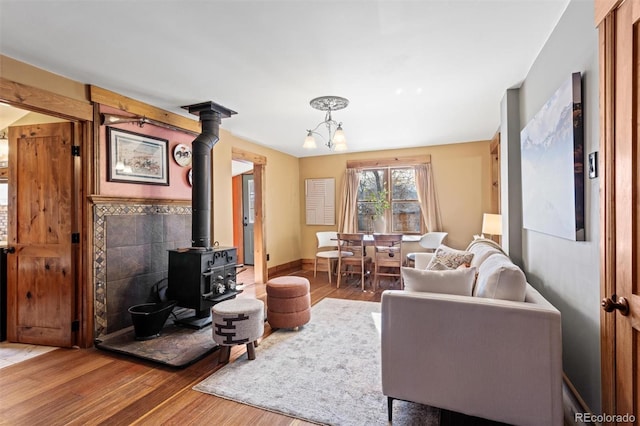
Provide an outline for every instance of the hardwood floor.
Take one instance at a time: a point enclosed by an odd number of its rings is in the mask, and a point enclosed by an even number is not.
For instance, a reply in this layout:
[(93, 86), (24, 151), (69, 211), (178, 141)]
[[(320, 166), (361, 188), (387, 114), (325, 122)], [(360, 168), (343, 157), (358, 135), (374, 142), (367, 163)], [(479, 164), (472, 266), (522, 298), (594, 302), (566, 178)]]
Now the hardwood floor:
[[(0, 424), (19, 425), (84, 425), (105, 424), (178, 425), (199, 424), (232, 425), (300, 425), (309, 423), (198, 392), (190, 389), (218, 369), (218, 350), (185, 369), (175, 369), (144, 361), (95, 349), (59, 349), (0, 370)], [(361, 292), (359, 284), (354, 283), (335, 288), (335, 282), (329, 286), (326, 272), (319, 272), (314, 280), (313, 271), (300, 271), (292, 274), (306, 276), (311, 281), (311, 299), (314, 304), (326, 297), (356, 300), (379, 301), (383, 290), (399, 286), (388, 281), (382, 281), (381, 290)], [(265, 285), (251, 284), (245, 279), (245, 290), (241, 297), (255, 297), (265, 300)], [(231, 352), (231, 362), (239, 356), (245, 356), (245, 346), (235, 346)], [(265, 323), (265, 338), (272, 332)], [(257, 347), (257, 357), (261, 353)]]

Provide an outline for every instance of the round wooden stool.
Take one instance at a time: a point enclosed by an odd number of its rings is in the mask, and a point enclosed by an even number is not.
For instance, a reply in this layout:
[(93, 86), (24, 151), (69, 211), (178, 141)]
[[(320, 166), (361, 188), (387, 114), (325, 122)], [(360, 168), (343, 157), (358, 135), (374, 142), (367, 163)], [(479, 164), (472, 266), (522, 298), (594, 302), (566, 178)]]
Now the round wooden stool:
[(311, 317), (310, 286), (308, 279), (296, 276), (283, 276), (275, 278), (269, 280), (266, 285), (267, 301), (267, 320), (272, 328), (291, 328), (295, 329), (309, 322)]

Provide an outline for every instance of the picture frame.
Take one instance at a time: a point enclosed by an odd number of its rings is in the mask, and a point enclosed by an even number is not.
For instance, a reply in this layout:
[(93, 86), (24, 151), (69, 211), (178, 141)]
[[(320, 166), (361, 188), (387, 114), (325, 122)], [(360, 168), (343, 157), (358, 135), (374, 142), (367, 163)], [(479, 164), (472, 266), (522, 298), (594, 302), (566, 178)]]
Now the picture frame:
[(169, 159), (168, 140), (111, 127), (107, 127), (107, 158), (108, 182), (115, 182), (169, 186)]

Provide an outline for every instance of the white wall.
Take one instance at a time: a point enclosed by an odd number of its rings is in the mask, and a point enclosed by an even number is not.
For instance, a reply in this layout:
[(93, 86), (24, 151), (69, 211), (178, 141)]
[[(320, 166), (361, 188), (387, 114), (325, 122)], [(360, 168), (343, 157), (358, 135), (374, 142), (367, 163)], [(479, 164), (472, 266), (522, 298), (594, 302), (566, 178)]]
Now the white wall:
[[(599, 269), (599, 179), (589, 179), (585, 171), (585, 219), (586, 241), (576, 242), (524, 229), (522, 233), (523, 266), (529, 282), (561, 311), (563, 330), (563, 369), (593, 412), (600, 413), (601, 405), (599, 300), (600, 296)], [(590, 0), (572, 0), (551, 36), (533, 64), (520, 90), (520, 123), (523, 128), (562, 83), (574, 72), (582, 72), (584, 139), (585, 164), (588, 153), (599, 150), (598, 75), (598, 37), (593, 18), (594, 3)]]

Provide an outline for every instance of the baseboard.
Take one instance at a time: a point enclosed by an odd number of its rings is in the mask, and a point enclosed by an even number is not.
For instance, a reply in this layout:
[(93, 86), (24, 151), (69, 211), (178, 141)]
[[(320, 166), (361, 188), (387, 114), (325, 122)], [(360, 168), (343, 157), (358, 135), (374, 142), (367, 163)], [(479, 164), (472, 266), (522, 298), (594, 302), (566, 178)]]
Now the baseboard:
[[(313, 270), (315, 261), (314, 259), (301, 259), (301, 268), (306, 271)], [(326, 261), (319, 261), (318, 264), (318, 271), (325, 271), (325, 273), (327, 269), (326, 266)]]
[(596, 423), (580, 420), (581, 414), (588, 413), (592, 413), (592, 412), (567, 376), (563, 372), (563, 391), (564, 425), (594, 425)]
[(302, 269), (302, 261), (303, 260), (299, 259), (294, 261), (268, 268), (268, 276), (270, 277), (280, 275), (282, 275), (286, 273), (298, 271)]

